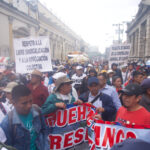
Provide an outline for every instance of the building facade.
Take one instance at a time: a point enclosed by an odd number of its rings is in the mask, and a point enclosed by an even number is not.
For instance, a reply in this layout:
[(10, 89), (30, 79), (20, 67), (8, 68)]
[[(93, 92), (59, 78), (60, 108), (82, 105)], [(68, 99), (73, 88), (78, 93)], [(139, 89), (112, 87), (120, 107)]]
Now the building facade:
[(14, 58), (13, 39), (16, 38), (21, 38), (31, 36), (48, 36), (50, 41), (51, 52), (51, 56), (53, 60), (65, 60), (67, 53), (71, 51), (75, 51), (88, 48), (87, 47), (87, 43), (84, 42), (82, 38), (77, 35), (67, 26), (50, 11), (43, 5), (37, 0), (0, 0), (0, 56), (9, 57), (13, 60), (16, 58)]
[(132, 60), (137, 60), (141, 59), (142, 60), (146, 60), (150, 58), (150, 2), (146, 2), (143, 0), (139, 5), (139, 9), (134, 20), (128, 24), (127, 35), (128, 42), (131, 43), (131, 48), (130, 55), (129, 59)]

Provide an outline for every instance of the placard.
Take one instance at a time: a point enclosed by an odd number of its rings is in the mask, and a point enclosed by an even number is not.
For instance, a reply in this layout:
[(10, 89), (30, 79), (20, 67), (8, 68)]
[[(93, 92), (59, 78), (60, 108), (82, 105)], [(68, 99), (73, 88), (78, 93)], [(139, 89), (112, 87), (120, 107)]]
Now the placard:
[(25, 74), (26, 73), (30, 73), (34, 70), (36, 69), (42, 72), (47, 72), (52, 70), (52, 66), (51, 62), (50, 51), (49, 38), (44, 36), (39, 36), (41, 37), (31, 37), (16, 39), (14, 39), (14, 46), (15, 56), (16, 68), (16, 72), (19, 73)]

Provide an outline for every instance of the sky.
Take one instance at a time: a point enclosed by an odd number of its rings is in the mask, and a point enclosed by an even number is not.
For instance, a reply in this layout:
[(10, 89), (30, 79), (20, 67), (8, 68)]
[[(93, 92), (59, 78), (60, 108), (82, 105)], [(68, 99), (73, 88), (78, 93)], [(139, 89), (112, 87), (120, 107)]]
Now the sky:
[[(138, 6), (141, 0), (39, 0), (49, 9), (68, 26), (78, 35), (83, 38), (83, 40), (90, 44), (92, 46), (98, 46), (100, 52), (104, 52), (106, 47), (110, 46), (111, 45), (113, 40), (116, 40), (117, 36), (115, 35), (117, 28), (117, 26), (112, 26), (115, 24), (123, 24), (120, 28), (124, 28), (124, 32), (125, 34), (126, 26), (125, 22), (128, 22), (132, 20), (135, 16), (138, 10)], [(124, 40), (125, 40), (125, 35), (123, 36)]]

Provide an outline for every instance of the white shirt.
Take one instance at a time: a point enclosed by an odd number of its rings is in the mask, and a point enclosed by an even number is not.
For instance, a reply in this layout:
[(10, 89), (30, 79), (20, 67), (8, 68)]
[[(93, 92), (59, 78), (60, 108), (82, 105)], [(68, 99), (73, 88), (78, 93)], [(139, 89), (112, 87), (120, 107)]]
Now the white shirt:
[[(6, 102), (1, 104), (3, 105), (3, 106), (6, 111), (7, 114), (9, 112), (15, 107), (11, 104), (10, 104), (8, 99), (6, 97)], [(0, 123), (1, 123), (5, 116), (5, 115), (0, 108)]]
[[(102, 101), (100, 100), (100, 96), (93, 104), (96, 108), (102, 107)], [(95, 96), (94, 96), (90, 93), (89, 95), (88, 102), (92, 102), (93, 99), (94, 101), (94, 98), (100, 94), (100, 92)]]
[(49, 79), (48, 77), (45, 77), (44, 81), (44, 85), (47, 87), (48, 87)]
[(123, 83), (125, 83), (126, 73), (127, 72), (122, 72)]
[(86, 74), (82, 74), (81, 76), (77, 76), (75, 73), (72, 77), (73, 82), (73, 86), (77, 85), (81, 85), (82, 84), (82, 80), (86, 77)]

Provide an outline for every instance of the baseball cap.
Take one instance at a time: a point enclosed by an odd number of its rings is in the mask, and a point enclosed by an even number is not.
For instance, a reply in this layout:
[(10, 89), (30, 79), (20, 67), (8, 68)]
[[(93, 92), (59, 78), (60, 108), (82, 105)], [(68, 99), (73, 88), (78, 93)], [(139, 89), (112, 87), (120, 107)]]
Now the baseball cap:
[(13, 88), (19, 84), (15, 82), (9, 82), (6, 87), (6, 88), (3, 89), (4, 92), (11, 93)]
[(141, 149), (145, 150), (149, 150), (150, 148), (150, 143), (144, 141), (139, 139), (128, 139), (124, 141), (115, 145), (110, 149), (113, 150), (143, 150)]
[(108, 75), (110, 73), (114, 73), (114, 71), (110, 69), (110, 70), (107, 71)]
[(98, 84), (99, 84), (99, 82), (98, 78), (94, 77), (90, 77), (88, 80), (88, 86), (91, 86), (93, 83)]
[(77, 70), (83, 69), (83, 67), (81, 66), (77, 66), (76, 69)]
[(62, 72), (57, 72), (59, 73), (56, 73), (51, 77), (56, 80), (61, 77), (66, 75), (66, 74)]
[(136, 95), (137, 96), (142, 94), (143, 92), (143, 91), (140, 85), (135, 83), (132, 83), (128, 85), (122, 90), (121, 91), (122, 93), (128, 95), (129, 96)]
[(144, 89), (149, 89), (150, 87), (150, 78), (147, 78), (146, 80), (145, 78), (141, 84), (141, 87)]
[(88, 64), (88, 67), (93, 67), (93, 65), (92, 64)]

